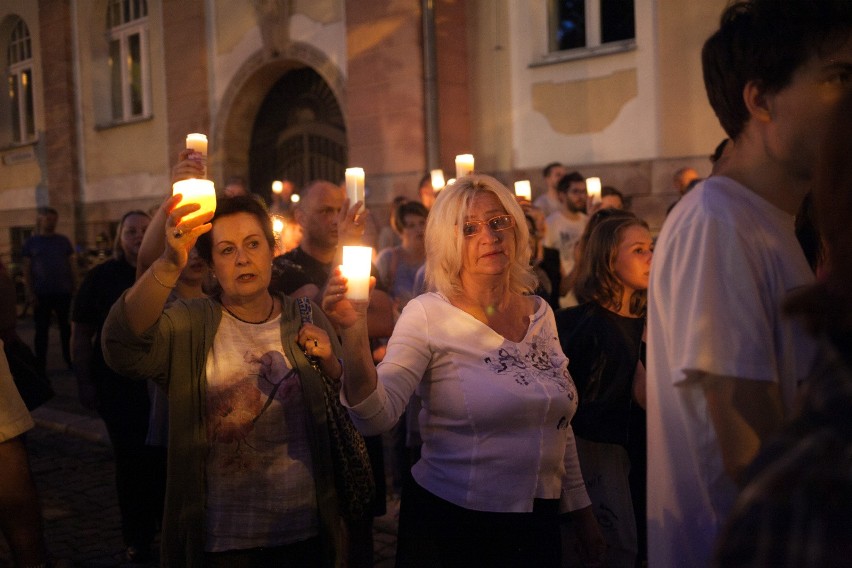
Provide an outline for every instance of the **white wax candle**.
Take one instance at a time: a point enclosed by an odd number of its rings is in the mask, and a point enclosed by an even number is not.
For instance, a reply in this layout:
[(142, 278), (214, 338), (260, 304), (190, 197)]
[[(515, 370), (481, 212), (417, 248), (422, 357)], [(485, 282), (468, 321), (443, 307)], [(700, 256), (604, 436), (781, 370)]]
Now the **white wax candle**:
[[(365, 175), (363, 168), (355, 167), (345, 169), (346, 192), (350, 202), (348, 206), (352, 207), (357, 201), (364, 201), (365, 197), (364, 189)], [(362, 205), (361, 212), (364, 209)]]
[(531, 200), (531, 184), (529, 180), (519, 180), (514, 183), (515, 195), (523, 198), (527, 200)]
[(273, 232), (276, 238), (278, 237), (283, 230), (284, 226), (284, 220), (281, 216), (277, 215), (271, 215)]
[(181, 206), (193, 203), (198, 203), (201, 208), (197, 211), (187, 215), (182, 218), (182, 222), (198, 217), (209, 212), (215, 212), (216, 208), (216, 195), (213, 181), (192, 178), (176, 182), (173, 186), (173, 195), (181, 194), (182, 198), (178, 205)]
[(290, 197), (291, 202), (294, 203), (298, 203), (300, 200), (300, 195), (298, 194), (292, 194)]
[(431, 183), (434, 191), (439, 191), (444, 188), (445, 184), (443, 169), (435, 169), (430, 171), (431, 177)]
[(202, 163), (204, 167), (204, 177), (207, 178), (207, 164), (208, 144), (208, 140), (206, 135), (202, 133), (191, 133), (186, 136), (186, 148), (193, 150), (202, 154)]
[(283, 182), (279, 180), (274, 180), (271, 187), (273, 193), (280, 195), (283, 191)]
[(341, 271), (347, 279), (347, 288), (346, 297), (351, 300), (367, 300), (369, 297), (369, 286), (372, 256), (372, 248), (360, 246), (343, 246)]
[(589, 196), (592, 203), (601, 203), (601, 182), (600, 178), (596, 177), (591, 177), (586, 179), (587, 192)]
[(456, 175), (456, 179), (469, 174), (474, 171), (474, 156), (471, 154), (463, 154), (455, 156)]
[(449, 186), (454, 184), (456, 180), (455, 178), (449, 178), (451, 179), (447, 180), (446, 186)]

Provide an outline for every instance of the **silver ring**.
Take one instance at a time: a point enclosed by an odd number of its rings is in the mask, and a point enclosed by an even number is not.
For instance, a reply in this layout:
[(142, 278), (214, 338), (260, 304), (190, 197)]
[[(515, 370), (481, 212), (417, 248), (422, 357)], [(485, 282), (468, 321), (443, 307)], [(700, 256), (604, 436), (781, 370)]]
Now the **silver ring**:
[(181, 229), (175, 229), (173, 233), (174, 238), (179, 239), (184, 235), (183, 231), (179, 230)]

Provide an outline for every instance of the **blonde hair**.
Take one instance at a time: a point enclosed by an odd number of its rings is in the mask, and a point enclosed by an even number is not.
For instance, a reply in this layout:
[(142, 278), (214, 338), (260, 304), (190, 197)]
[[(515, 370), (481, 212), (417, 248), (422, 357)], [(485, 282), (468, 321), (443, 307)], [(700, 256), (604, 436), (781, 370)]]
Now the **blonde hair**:
[(425, 274), (428, 289), (437, 291), (449, 298), (456, 297), (462, 293), (461, 272), (463, 265), (464, 236), (459, 228), (463, 225), (473, 199), (478, 193), (491, 192), (496, 196), (505, 210), (516, 221), (512, 230), (515, 241), (515, 257), (511, 259), (508, 271), (508, 283), (510, 291), (522, 294), (533, 292), (538, 282), (530, 267), (529, 232), (522, 209), (511, 192), (494, 177), (476, 173), (460, 178), (440, 192), (428, 216), (425, 238), (426, 253)]

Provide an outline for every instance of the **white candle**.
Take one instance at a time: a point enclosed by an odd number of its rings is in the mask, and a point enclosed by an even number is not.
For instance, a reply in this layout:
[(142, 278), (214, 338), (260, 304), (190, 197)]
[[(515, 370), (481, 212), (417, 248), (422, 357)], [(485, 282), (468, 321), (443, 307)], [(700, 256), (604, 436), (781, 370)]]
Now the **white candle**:
[(454, 184), (456, 180), (455, 178), (449, 178), (451, 179), (447, 180), (446, 186), (449, 186)]
[(276, 180), (272, 182), (271, 190), (272, 189), (273, 194), (280, 195), (283, 191), (283, 182), (279, 180)]
[(277, 239), (280, 234), (283, 230), (284, 226), (284, 220), (281, 216), (277, 215), (271, 215), (273, 232), (276, 238)]
[(435, 169), (430, 171), (431, 177), (431, 183), (433, 190), (437, 192), (444, 188), (445, 184), (443, 169)]
[(186, 148), (193, 150), (202, 154), (202, 163), (204, 167), (204, 177), (207, 178), (207, 164), (208, 144), (208, 140), (206, 135), (202, 133), (191, 133), (186, 136)]
[(456, 179), (472, 173), (474, 170), (474, 156), (471, 154), (463, 154), (455, 156), (456, 175)]
[(521, 180), (514, 183), (515, 196), (523, 198), (527, 200), (531, 200), (531, 184), (529, 180)]
[(601, 203), (601, 182), (600, 178), (596, 177), (591, 177), (586, 179), (587, 192), (589, 196), (592, 203)]
[[(351, 207), (358, 201), (364, 202), (365, 198), (364, 190), (365, 174), (363, 168), (357, 167), (352, 167), (345, 170), (346, 193), (349, 200), (349, 206)], [(359, 211), (363, 212), (363, 205)]]
[(290, 197), (291, 202), (294, 203), (298, 203), (300, 200), (300, 195), (298, 194), (292, 194)]
[(341, 271), (347, 279), (347, 288), (346, 297), (351, 300), (368, 300), (369, 296), (369, 286), (372, 256), (372, 248), (360, 246), (343, 246)]
[(178, 205), (181, 206), (193, 203), (201, 205), (199, 210), (183, 217), (182, 222), (198, 217), (206, 213), (215, 212), (216, 208), (216, 195), (213, 181), (192, 178), (179, 181), (173, 184), (173, 195), (181, 194), (182, 198)]

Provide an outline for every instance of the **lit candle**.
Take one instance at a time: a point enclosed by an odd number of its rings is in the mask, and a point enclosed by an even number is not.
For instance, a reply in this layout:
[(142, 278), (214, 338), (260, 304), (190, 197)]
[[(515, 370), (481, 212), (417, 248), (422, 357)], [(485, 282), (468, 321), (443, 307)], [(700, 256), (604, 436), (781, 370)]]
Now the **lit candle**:
[(369, 296), (369, 286), (372, 256), (372, 248), (360, 246), (343, 246), (341, 271), (347, 279), (347, 288), (346, 297), (351, 300), (368, 300)]
[(431, 177), (431, 183), (434, 191), (439, 191), (444, 188), (445, 184), (443, 169), (435, 169), (430, 171)]
[(283, 231), (284, 225), (284, 220), (281, 216), (277, 215), (271, 215), (272, 223), (273, 233), (276, 239), (281, 235), (279, 234)]
[(449, 178), (451, 179), (447, 180), (446, 186), (449, 186), (454, 184), (456, 180), (455, 178)]
[(474, 170), (474, 156), (471, 154), (463, 154), (455, 156), (456, 175), (456, 179), (472, 173)]
[(208, 142), (207, 135), (200, 133), (191, 133), (186, 136), (186, 148), (198, 152), (202, 155), (202, 163), (204, 167), (204, 177), (207, 178), (207, 164)]
[[(345, 175), (346, 191), (350, 207), (354, 205), (358, 201), (364, 202), (365, 198), (364, 189), (365, 174), (363, 168), (355, 167), (345, 169)], [(364, 209), (362, 205), (360, 212)]]
[(292, 194), (290, 197), (291, 202), (294, 203), (298, 203), (300, 200), (300, 195), (298, 194)]
[(181, 206), (193, 203), (200, 204), (200, 209), (183, 217), (181, 223), (208, 213), (215, 212), (216, 208), (216, 195), (213, 181), (192, 178), (179, 181), (173, 184), (173, 195), (181, 194), (182, 198), (177, 206)]
[(272, 189), (273, 194), (280, 195), (283, 191), (283, 182), (279, 180), (276, 180), (272, 182), (271, 190)]
[(586, 179), (587, 192), (590, 198), (592, 204), (599, 203), (601, 202), (601, 182), (600, 178), (596, 177), (591, 177)]
[(527, 200), (531, 200), (531, 185), (529, 180), (521, 180), (514, 183), (515, 196), (523, 198)]

